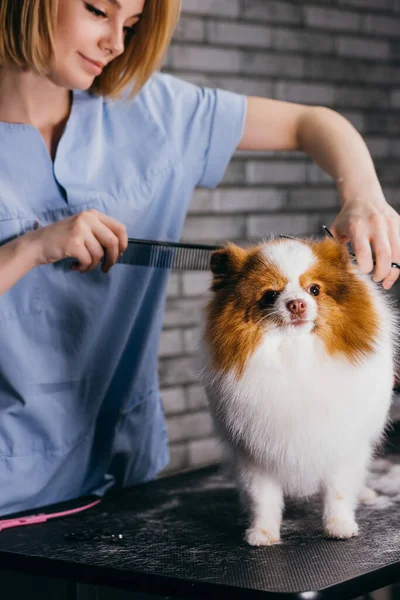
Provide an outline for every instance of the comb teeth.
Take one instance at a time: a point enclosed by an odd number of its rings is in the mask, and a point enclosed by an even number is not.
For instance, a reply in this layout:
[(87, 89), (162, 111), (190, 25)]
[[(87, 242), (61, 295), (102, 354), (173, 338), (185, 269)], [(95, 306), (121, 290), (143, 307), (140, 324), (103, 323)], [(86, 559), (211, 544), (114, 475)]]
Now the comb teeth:
[(128, 248), (119, 259), (117, 263), (177, 270), (209, 270), (211, 254), (214, 250), (221, 248), (218, 246), (213, 246), (164, 242), (159, 242), (148, 240), (141, 240), (129, 239)]

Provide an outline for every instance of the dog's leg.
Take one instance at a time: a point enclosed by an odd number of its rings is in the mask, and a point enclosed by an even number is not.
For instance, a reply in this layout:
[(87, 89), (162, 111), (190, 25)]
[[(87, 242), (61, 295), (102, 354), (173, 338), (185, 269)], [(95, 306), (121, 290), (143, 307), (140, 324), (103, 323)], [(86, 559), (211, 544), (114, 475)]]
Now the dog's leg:
[(245, 539), (250, 545), (257, 546), (269, 546), (280, 542), (280, 530), (283, 508), (283, 493), (282, 488), (278, 481), (259, 467), (252, 464), (246, 461), (241, 461), (237, 466), (237, 478), (242, 500), (250, 517), (250, 527), (246, 530)]
[(335, 538), (349, 538), (358, 535), (358, 526), (355, 519), (355, 512), (358, 501), (363, 489), (369, 457), (369, 451), (360, 448), (357, 453), (348, 457), (347, 464), (336, 468), (335, 472), (331, 473), (326, 479), (323, 486), (324, 492), (324, 513), (323, 518), (324, 530), (327, 536)]

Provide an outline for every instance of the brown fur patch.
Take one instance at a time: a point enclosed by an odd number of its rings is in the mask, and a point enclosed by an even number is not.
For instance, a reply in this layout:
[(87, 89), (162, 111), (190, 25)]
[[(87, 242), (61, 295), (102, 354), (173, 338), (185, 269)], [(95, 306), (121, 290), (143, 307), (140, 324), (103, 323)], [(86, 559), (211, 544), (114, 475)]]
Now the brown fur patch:
[[(206, 309), (207, 322), (205, 336), (210, 348), (214, 365), (219, 371), (226, 372), (234, 368), (238, 377), (242, 375), (247, 361), (259, 344), (271, 318), (268, 310), (260, 306), (260, 300), (267, 290), (282, 290), (287, 282), (274, 264), (269, 262), (258, 246), (245, 249), (231, 244), (225, 248), (213, 253), (211, 264), (214, 277), (211, 287), (214, 293)], [(323, 341), (329, 355), (342, 355), (352, 363), (357, 363), (365, 356), (373, 352), (379, 324), (367, 286), (353, 274), (347, 249), (335, 240), (326, 239), (318, 242), (304, 241), (311, 248), (317, 259), (316, 265), (300, 277), (300, 284), (306, 291), (312, 283), (320, 285), (320, 295), (313, 297), (318, 305), (318, 316), (314, 331)], [(278, 239), (270, 244), (281, 243)]]
[(351, 262), (346, 248), (334, 240), (328, 239), (318, 242), (310, 243), (312, 249), (318, 260), (317, 264), (302, 276), (299, 281), (305, 290), (312, 284), (320, 284), (320, 295), (314, 298), (318, 305), (318, 317), (314, 331), (323, 341), (329, 355), (344, 355), (351, 363), (357, 363), (364, 357), (374, 351), (375, 342), (378, 332), (379, 320), (375, 310), (366, 284), (355, 276), (351, 268)]
[(286, 281), (275, 266), (266, 259), (262, 254), (259, 247), (254, 247), (243, 249), (231, 244), (227, 248), (214, 252), (211, 263), (214, 276), (211, 288), (215, 293), (207, 308), (207, 325), (205, 335), (211, 350), (213, 362), (216, 368), (224, 373), (234, 368), (238, 376), (242, 375), (247, 360), (254, 352), (261, 340), (264, 330), (260, 322), (265, 315), (258, 303), (266, 290), (281, 290), (286, 285)]

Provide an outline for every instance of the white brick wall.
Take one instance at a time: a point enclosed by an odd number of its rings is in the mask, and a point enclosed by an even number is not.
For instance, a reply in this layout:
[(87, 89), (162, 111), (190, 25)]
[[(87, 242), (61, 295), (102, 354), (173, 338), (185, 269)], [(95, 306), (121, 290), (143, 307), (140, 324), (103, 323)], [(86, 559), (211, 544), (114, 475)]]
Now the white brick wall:
[[(223, 88), (249, 95), (262, 95), (289, 101), (330, 106), (348, 118), (363, 135), (373, 156), (388, 201), (400, 207), (400, 68), (400, 0), (183, 0), (183, 14), (167, 58), (165, 69), (196, 84)], [(183, 234), (185, 240), (223, 244), (227, 240), (245, 243), (273, 232), (301, 235), (316, 234), (322, 224), (330, 225), (340, 205), (332, 180), (301, 153), (241, 152), (234, 156), (219, 187), (215, 190), (199, 189), (195, 191)], [(166, 473), (218, 461), (221, 455), (208, 410), (204, 391), (198, 383), (195, 356), (202, 310), (209, 296), (210, 274), (185, 272), (171, 274), (168, 290), (168, 298), (159, 354), (161, 388), (171, 443), (171, 461)]]

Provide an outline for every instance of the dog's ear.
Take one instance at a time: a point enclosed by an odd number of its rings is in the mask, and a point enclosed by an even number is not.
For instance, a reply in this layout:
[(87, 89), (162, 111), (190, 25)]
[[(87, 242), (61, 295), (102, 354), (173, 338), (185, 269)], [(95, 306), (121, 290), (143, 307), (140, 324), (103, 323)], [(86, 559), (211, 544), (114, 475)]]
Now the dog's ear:
[(240, 272), (244, 263), (246, 255), (246, 251), (231, 242), (229, 245), (222, 249), (213, 252), (211, 256), (210, 265), (213, 276), (212, 290), (216, 290), (222, 288), (226, 284), (236, 275)]
[(214, 251), (211, 256), (210, 266), (212, 272), (215, 277), (225, 277), (237, 274), (241, 270), (246, 254), (244, 250), (238, 246), (232, 243), (227, 246), (219, 250)]

